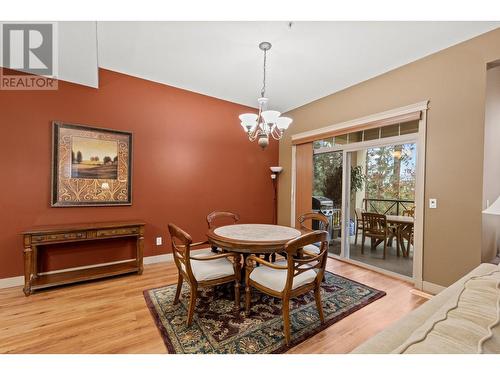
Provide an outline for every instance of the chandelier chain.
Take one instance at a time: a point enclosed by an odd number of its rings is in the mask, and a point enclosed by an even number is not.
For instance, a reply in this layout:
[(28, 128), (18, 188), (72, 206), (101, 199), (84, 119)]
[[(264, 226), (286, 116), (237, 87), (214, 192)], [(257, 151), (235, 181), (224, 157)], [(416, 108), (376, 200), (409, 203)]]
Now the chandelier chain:
[(264, 55), (263, 72), (263, 86), (261, 92), (261, 97), (265, 97), (266, 83), (266, 68), (267, 54), (267, 50), (264, 50)]

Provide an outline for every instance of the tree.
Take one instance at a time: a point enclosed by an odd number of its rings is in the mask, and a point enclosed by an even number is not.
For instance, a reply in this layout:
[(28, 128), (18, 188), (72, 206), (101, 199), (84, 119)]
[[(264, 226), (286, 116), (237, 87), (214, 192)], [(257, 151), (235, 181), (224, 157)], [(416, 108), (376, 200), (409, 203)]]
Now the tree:
[(105, 156), (103, 160), (104, 165), (105, 164), (107, 164), (111, 163), (112, 160), (111, 157), (107, 156)]
[(76, 159), (74, 151), (72, 151), (71, 154), (71, 158), (73, 165), (76, 161)]
[(78, 152), (77, 150), (76, 161), (78, 164), (81, 163), (83, 158), (82, 159), (82, 154), (79, 150)]
[(116, 163), (118, 162), (118, 156), (116, 156), (113, 158), (113, 162)]

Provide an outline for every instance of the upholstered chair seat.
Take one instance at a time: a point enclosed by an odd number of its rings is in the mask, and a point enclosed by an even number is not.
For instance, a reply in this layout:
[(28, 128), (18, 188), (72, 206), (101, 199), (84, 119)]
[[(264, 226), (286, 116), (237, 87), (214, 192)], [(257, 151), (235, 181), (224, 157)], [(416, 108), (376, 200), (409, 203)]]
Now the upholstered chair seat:
[[(264, 265), (259, 266), (249, 276), (251, 280), (265, 287), (281, 293), (286, 285), (288, 270), (286, 269), (274, 269)], [(293, 278), (292, 290), (296, 289), (303, 285), (313, 282), (317, 275), (316, 270), (309, 270), (302, 273)], [(283, 260), (273, 263), (280, 266), (287, 266), (287, 260)]]
[(320, 248), (318, 243), (318, 247), (316, 244), (311, 244), (309, 245), (305, 245), (303, 249), (311, 253), (318, 254), (320, 253)]
[(194, 276), (197, 281), (204, 281), (211, 280), (233, 275), (234, 271), (233, 263), (226, 258), (222, 258), (211, 260), (203, 261), (195, 259), (198, 257), (204, 257), (208, 256), (213, 255), (212, 250), (207, 248), (198, 251), (194, 251), (191, 256), (191, 266), (192, 272)]

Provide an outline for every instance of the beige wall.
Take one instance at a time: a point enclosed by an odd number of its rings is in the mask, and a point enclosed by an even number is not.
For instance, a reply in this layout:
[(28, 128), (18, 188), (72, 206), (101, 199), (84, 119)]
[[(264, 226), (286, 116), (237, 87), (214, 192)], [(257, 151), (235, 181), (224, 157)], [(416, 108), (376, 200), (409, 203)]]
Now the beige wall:
[[(499, 143), (500, 137), (500, 65), (487, 70), (486, 97), (484, 155), (483, 180), (483, 207), (487, 207), (487, 203), (492, 204), (500, 195), (500, 147)], [(498, 245), (498, 238), (500, 223), (500, 216), (483, 215), (482, 260), (487, 262), (496, 256)]]
[(491, 32), (455, 46), (296, 109), (288, 113), (294, 120), (285, 138), (280, 142), (280, 164), (285, 169), (280, 177), (279, 196), (279, 222), (287, 225), (290, 221), (291, 160), (291, 135), (430, 99), (428, 115), (425, 199), (438, 198), (438, 208), (432, 210), (425, 208), (423, 276), (424, 281), (447, 286), (481, 262), (481, 238), (484, 122), (486, 79), (486, 63), (500, 59), (500, 28)]

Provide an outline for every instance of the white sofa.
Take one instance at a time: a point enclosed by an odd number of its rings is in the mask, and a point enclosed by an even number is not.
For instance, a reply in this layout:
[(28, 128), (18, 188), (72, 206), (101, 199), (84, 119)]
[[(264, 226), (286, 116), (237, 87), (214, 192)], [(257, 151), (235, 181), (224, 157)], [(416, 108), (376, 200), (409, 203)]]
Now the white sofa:
[(358, 347), (352, 352), (357, 354), (380, 353), (409, 354), (416, 353), (500, 353), (500, 266), (484, 263), (397, 322)]

